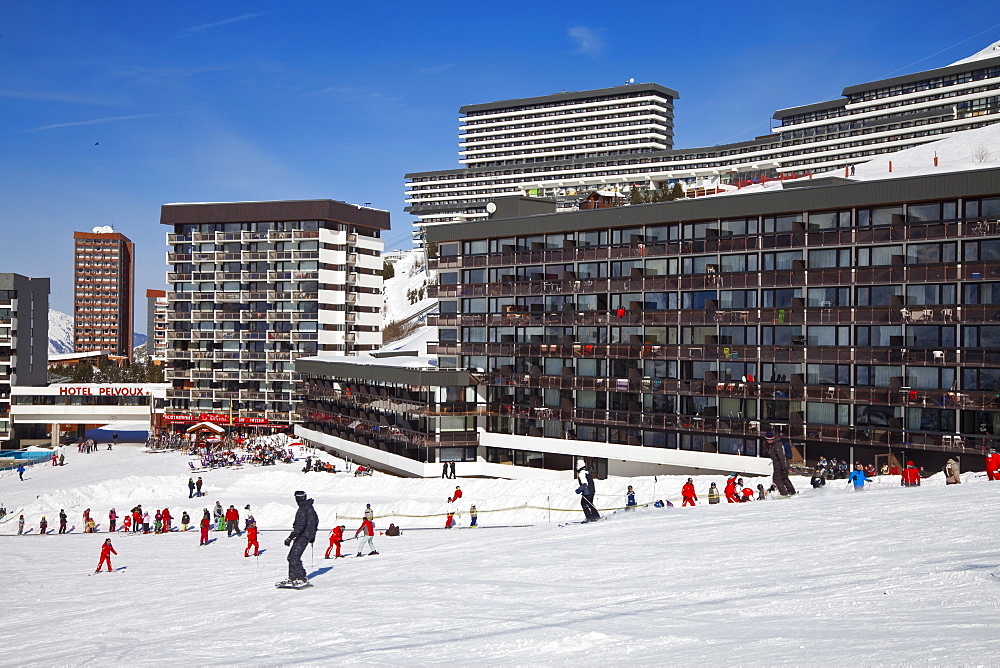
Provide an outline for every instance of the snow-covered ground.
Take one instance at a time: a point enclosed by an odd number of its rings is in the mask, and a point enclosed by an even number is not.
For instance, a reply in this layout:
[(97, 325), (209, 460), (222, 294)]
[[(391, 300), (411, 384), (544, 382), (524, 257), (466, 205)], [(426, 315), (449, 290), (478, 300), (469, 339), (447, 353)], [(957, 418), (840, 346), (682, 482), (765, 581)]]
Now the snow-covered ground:
[[(968, 472), (962, 485), (946, 487), (939, 473), (916, 489), (900, 489), (897, 478), (882, 478), (863, 494), (846, 490), (842, 480), (817, 493), (795, 478), (802, 494), (786, 500), (612, 513), (597, 525), (557, 525), (583, 513), (515, 510), (495, 514), (482, 511), (528, 504), (570, 509), (579, 503), (568, 482), (418, 479), (301, 473), (301, 464), (205, 472), (206, 498), (187, 500), (188, 457), (178, 453), (145, 454), (135, 445), (87, 455), (67, 451), (67, 466), (30, 468), (24, 483), (11, 476), (0, 478), (0, 502), (13, 512), (22, 509), (34, 533), (18, 538), (14, 520), (0, 524), (0, 549), (7, 570), (0, 591), (4, 647), (0, 665), (73, 665), (87, 663), (304, 664), (533, 664), (616, 665), (743, 664), (994, 664), (1000, 654), (998, 637), (1000, 485)], [(325, 531), (303, 561), (315, 587), (301, 591), (277, 590), (272, 584), (286, 576), (284, 538), (294, 511), (292, 491), (302, 488), (314, 496), (324, 530), (344, 515), (358, 517), (369, 502), (377, 514), (438, 514), (457, 483), (464, 491), (461, 510), (476, 502), (484, 529), (414, 530), (443, 525), (443, 517), (397, 519), (405, 531), (400, 538), (375, 537), (380, 556), (324, 561)], [(243, 558), (245, 540), (215, 532), (213, 544), (199, 548), (197, 534), (116, 535), (114, 565), (126, 570), (90, 577), (105, 535), (79, 534), (80, 514), (87, 507), (102, 521), (112, 505), (121, 513), (137, 503), (197, 514), (217, 500), (241, 509), (249, 503), (262, 528), (260, 559)], [(682, 477), (599, 480), (599, 505), (620, 506), (626, 484), (635, 485), (640, 502), (677, 496)], [(77, 529), (70, 535), (37, 536), (39, 515), (53, 519), (65, 507)], [(700, 495), (714, 479), (696, 479)], [(359, 521), (342, 519), (351, 537)], [(488, 528), (513, 522), (534, 527)], [(379, 517), (379, 530), (396, 520)]]
[(73, 320), (72, 316), (57, 310), (49, 309), (48, 316), (48, 335), (49, 341), (48, 350), (49, 354), (63, 354), (72, 353), (74, 349), (73, 340)]

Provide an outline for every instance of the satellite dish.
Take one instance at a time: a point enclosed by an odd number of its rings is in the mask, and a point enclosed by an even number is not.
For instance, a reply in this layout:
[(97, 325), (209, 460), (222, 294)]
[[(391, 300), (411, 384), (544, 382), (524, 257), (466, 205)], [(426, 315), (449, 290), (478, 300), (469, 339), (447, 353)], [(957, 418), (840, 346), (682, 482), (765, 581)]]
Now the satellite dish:
[(627, 82), (629, 84), (633, 84), (635, 81), (635, 79), (633, 78), (629, 78)]
[(486, 204), (486, 212), (491, 215), (497, 211), (497, 207), (496, 203), (491, 201)]
[(99, 226), (93, 228), (92, 232), (99, 234), (109, 234), (114, 232), (114, 228), (111, 226)]

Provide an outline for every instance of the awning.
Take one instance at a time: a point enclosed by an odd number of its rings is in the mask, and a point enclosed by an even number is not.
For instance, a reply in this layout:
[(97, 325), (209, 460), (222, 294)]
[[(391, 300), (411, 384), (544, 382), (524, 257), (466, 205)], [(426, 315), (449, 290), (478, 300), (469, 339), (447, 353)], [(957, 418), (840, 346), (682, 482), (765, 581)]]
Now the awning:
[(186, 433), (192, 433), (200, 431), (210, 431), (214, 433), (221, 434), (225, 433), (225, 429), (211, 422), (199, 422), (186, 430)]

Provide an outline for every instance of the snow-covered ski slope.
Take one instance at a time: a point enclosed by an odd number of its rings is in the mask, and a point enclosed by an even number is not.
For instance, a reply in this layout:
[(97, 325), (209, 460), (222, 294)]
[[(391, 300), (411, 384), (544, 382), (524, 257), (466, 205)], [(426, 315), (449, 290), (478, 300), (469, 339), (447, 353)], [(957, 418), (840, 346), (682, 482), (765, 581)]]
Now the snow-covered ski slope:
[[(187, 500), (188, 457), (180, 454), (144, 454), (134, 445), (87, 455), (67, 451), (67, 467), (31, 467), (23, 483), (9, 475), (0, 479), (0, 502), (10, 510), (23, 509), (32, 534), (16, 537), (16, 519), (0, 524), (0, 552), (6, 570), (0, 587), (3, 666), (162, 663), (170, 664), (607, 665), (862, 664), (995, 664), (1000, 653), (1000, 543), (1000, 486), (975, 473), (963, 474), (964, 485), (945, 486), (939, 473), (914, 490), (899, 487), (898, 478), (884, 477), (863, 494), (849, 491), (841, 480), (816, 493), (796, 478), (802, 494), (786, 500), (612, 513), (596, 525), (557, 525), (583, 515), (523, 510), (494, 515), (482, 511), (525, 503), (569, 508), (578, 505), (571, 481), (425, 480), (300, 473), (301, 465), (204, 472), (206, 497)], [(536, 523), (528, 527), (416, 531), (410, 527), (443, 525), (443, 517), (400, 519), (402, 537), (375, 536), (376, 557), (324, 560), (325, 532), (303, 559), (314, 587), (299, 591), (278, 590), (273, 584), (286, 577), (284, 538), (294, 512), (293, 491), (304, 488), (314, 498), (324, 529), (334, 525), (338, 513), (359, 516), (368, 502), (376, 513), (441, 514), (456, 484), (463, 487), (458, 526), (468, 526), (467, 504), (477, 504), (480, 524)], [(168, 505), (176, 519), (185, 508), (195, 518), (217, 501), (242, 509), (248, 502), (261, 526), (259, 559), (244, 558), (245, 539), (213, 531), (211, 545), (199, 548), (197, 533), (114, 536), (116, 574), (90, 577), (106, 534), (79, 534), (81, 512), (88, 507), (104, 526), (112, 504), (122, 514), (140, 501), (148, 511)], [(599, 506), (621, 505), (626, 484), (634, 484), (639, 502), (676, 497), (684, 478), (658, 477), (629, 479), (598, 481)], [(42, 512), (55, 529), (58, 510), (64, 507), (77, 528), (71, 535), (36, 535)], [(721, 476), (695, 479), (703, 503), (709, 480), (723, 484)], [(360, 522), (344, 520), (350, 538)]]

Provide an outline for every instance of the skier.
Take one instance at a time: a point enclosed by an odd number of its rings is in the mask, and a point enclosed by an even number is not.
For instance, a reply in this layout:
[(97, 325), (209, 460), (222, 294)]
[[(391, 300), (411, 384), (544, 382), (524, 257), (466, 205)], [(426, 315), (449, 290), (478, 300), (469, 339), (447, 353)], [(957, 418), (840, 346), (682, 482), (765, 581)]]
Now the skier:
[(1000, 480), (1000, 453), (997, 453), (994, 448), (990, 448), (989, 452), (986, 458), (986, 468), (988, 480)]
[(359, 544), (357, 557), (363, 557), (363, 547), (366, 543), (371, 551), (367, 554), (370, 556), (379, 554), (375, 549), (373, 542), (374, 526), (371, 520), (365, 519), (356, 531), (355, 535), (356, 539), (360, 533), (364, 536)]
[(65, 534), (67, 531), (67, 516), (64, 510), (62, 508), (59, 512), (59, 525), (58, 534)]
[(739, 502), (736, 490), (737, 473), (733, 473), (727, 480), (726, 486), (724, 492), (728, 503), (735, 503)]
[(232, 505), (230, 505), (225, 514), (227, 532), (229, 537), (231, 537), (234, 531), (239, 537), (241, 534), (239, 527), (239, 514), (237, 509)]
[(162, 512), (163, 528), (163, 532), (171, 532), (171, 526), (172, 516), (168, 508), (164, 508)]
[(912, 461), (908, 461), (906, 467), (901, 476), (901, 486), (920, 486), (921, 482), (919, 469), (914, 464)]
[(216, 527), (217, 530), (221, 530), (221, 526), (224, 519), (224, 512), (219, 501), (218, 500), (212, 510), (213, 523)]
[(708, 494), (708, 503), (711, 505), (719, 504), (721, 499), (718, 488), (715, 482), (711, 482)]
[(40, 534), (45, 535), (47, 530), (48, 524), (45, 516), (42, 516), (40, 523)]
[(477, 525), (478, 512), (475, 505), (473, 503), (470, 507), (470, 516), (471, 518), (470, 527), (476, 527)]
[(23, 481), (23, 476), (26, 470), (24, 466), (20, 465), (21, 466), (18, 466), (16, 470), (19, 476), (19, 480)]
[(112, 567), (110, 555), (113, 554), (117, 555), (117, 553), (112, 546), (111, 539), (107, 538), (102, 546), (100, 558), (98, 566), (94, 573), (100, 572), (101, 566), (106, 563), (108, 572), (113, 571)]
[(125, 514), (123, 521), (123, 532), (130, 532), (132, 524), (132, 518), (131, 514)]
[(96, 522), (92, 517), (88, 517), (85, 523), (85, 533), (96, 533)]
[(24, 516), (22, 513), (19, 517), (18, 524), (18, 535), (23, 535), (24, 526), (25, 522)]
[(150, 527), (149, 520), (150, 522), (150, 517), (148, 512), (142, 512), (142, 533), (146, 534), (150, 533)]
[(329, 545), (324, 558), (329, 560), (330, 556), (330, 553), (335, 547), (336, 551), (335, 557), (340, 558), (345, 556), (341, 554), (341, 544), (343, 537), (344, 524), (333, 528), (331, 531), (329, 538)]
[(593, 502), (596, 491), (592, 475), (583, 459), (577, 459), (576, 475), (579, 486), (576, 491), (581, 495), (581, 505), (585, 515), (584, 522), (592, 522), (600, 519), (600, 515), (596, 507)]
[(682, 507), (689, 505), (695, 507), (697, 498), (692, 478), (688, 478), (686, 483), (682, 486), (682, 499), (683, 497)]
[(109, 512), (109, 532), (116, 532), (117, 514), (113, 507)]
[(455, 491), (452, 498), (457, 503), (458, 500), (462, 498), (463, 494), (463, 493), (459, 486), (456, 486)]
[(864, 486), (866, 482), (871, 482), (871, 480), (864, 471), (861, 464), (857, 463), (854, 470), (848, 478), (848, 483), (853, 483), (855, 491), (864, 491)]
[(200, 523), (201, 533), (199, 545), (200, 546), (209, 544), (208, 535), (209, 529), (211, 525), (210, 515), (207, 507), (204, 511), (203, 517)]
[(756, 486), (757, 492), (757, 500), (762, 501), (767, 499), (767, 492), (761, 483)]
[(810, 480), (810, 484), (815, 490), (824, 486), (826, 481), (824, 475), (824, 469), (818, 465), (815, 471)]
[(773, 472), (773, 481), (782, 496), (794, 495), (796, 493), (788, 476), (789, 468), (787, 459), (789, 455), (786, 451), (787, 444), (777, 441), (775, 434), (769, 430), (765, 435), (765, 440), (770, 451), (769, 453), (772, 460)]
[(189, 478), (188, 484), (189, 492), (189, 499), (194, 497), (195, 485), (193, 478)]
[(453, 498), (449, 497), (447, 500), (447, 515), (445, 528), (447, 529), (452, 527), (455, 523), (454, 517), (456, 510)]
[(626, 510), (634, 509), (636, 505), (635, 494), (633, 486), (629, 485), (626, 494)]
[(364, 519), (371, 521), (375, 520), (374, 519), (373, 511), (370, 504), (366, 504), (366, 508), (363, 514)]
[(255, 557), (259, 555), (259, 546), (257, 537), (258, 531), (255, 521), (251, 517), (248, 521), (246, 530), (247, 538), (247, 544), (244, 557), (250, 557), (249, 553), (252, 546), (254, 549), (254, 555)]
[(133, 508), (131, 512), (132, 514), (132, 522), (133, 532), (138, 532), (141, 528), (142, 515), (141, 508), (141, 504)]
[(199, 497), (203, 496), (202, 490), (203, 482), (201, 477), (199, 475), (196, 482), (196, 496)]
[(959, 484), (961, 483), (959, 463), (953, 458), (949, 458), (945, 465), (943, 470), (946, 477), (946, 484)]
[(58, 464), (58, 458), (57, 453), (53, 452), (51, 460), (52, 464), (52, 466), (57, 466)]
[(181, 517), (182, 531), (186, 532), (190, 523), (190, 517), (187, 511), (184, 511)]
[(65, 458), (63, 453), (60, 453), (58, 462), (60, 467), (64, 465)]
[(301, 557), (306, 545), (314, 542), (318, 523), (318, 516), (313, 507), (313, 499), (308, 499), (305, 491), (295, 491), (294, 497), (298, 506), (291, 533), (284, 542), (285, 546), (292, 546), (287, 557), (289, 568), (288, 579), (278, 585), (283, 586), (289, 586), (298, 587), (308, 585), (308, 580), (301, 561)]
[(156, 534), (162, 533), (163, 522), (162, 519), (162, 512), (159, 510), (157, 510), (154, 517), (155, 523), (154, 530)]
[(244, 531), (248, 530), (251, 522), (255, 523), (255, 520), (250, 510), (250, 506), (248, 503), (245, 507), (246, 512), (245, 523)]

